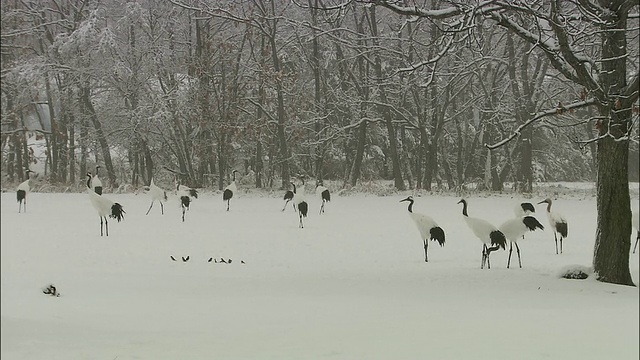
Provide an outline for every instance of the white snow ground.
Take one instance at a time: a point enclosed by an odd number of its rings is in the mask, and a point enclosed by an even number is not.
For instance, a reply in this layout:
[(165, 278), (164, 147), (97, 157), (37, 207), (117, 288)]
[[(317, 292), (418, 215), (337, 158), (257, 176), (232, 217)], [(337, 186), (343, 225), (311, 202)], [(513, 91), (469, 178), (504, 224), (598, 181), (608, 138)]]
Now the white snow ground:
[[(282, 199), (239, 194), (231, 200), (231, 211), (227, 212), (219, 194), (204, 194), (195, 201), (182, 224), (177, 197), (171, 197), (162, 217), (159, 203), (145, 216), (150, 200), (145, 194), (104, 194), (125, 206), (125, 221), (110, 220), (110, 237), (99, 237), (99, 220), (86, 194), (29, 193), (28, 212), (19, 214), (14, 191), (1, 196), (1, 356), (3, 360), (30, 359), (118, 359), (580, 359), (637, 359), (639, 355), (639, 288), (605, 284), (592, 280), (558, 279), (558, 273), (568, 265), (591, 266), (595, 228), (595, 198), (559, 198), (553, 206), (569, 220), (569, 235), (562, 255), (556, 255), (551, 231), (532, 233), (521, 245), (523, 269), (518, 268), (514, 249), (511, 269), (506, 269), (507, 251), (492, 252), (490, 270), (480, 270), (481, 244), (461, 220), (461, 207), (456, 196), (417, 196), (414, 210), (432, 216), (447, 233), (444, 248), (430, 242), (429, 263), (425, 263), (421, 239), (407, 213), (407, 203), (399, 203), (406, 195), (380, 197), (360, 195), (333, 198), (320, 217), (318, 199), (309, 195), (310, 214), (301, 230), (291, 205), (282, 213)], [(469, 197), (469, 214), (498, 224), (512, 216), (517, 199), (505, 197)], [(630, 267), (635, 284), (639, 283), (639, 253), (631, 254)], [(41, 289), (53, 283), (62, 294), (57, 298), (43, 294)], [(232, 259), (232, 264), (207, 263), (208, 257)], [(538, 219), (547, 226), (543, 205), (538, 205)], [(187, 263), (170, 261), (170, 257), (191, 256)]]

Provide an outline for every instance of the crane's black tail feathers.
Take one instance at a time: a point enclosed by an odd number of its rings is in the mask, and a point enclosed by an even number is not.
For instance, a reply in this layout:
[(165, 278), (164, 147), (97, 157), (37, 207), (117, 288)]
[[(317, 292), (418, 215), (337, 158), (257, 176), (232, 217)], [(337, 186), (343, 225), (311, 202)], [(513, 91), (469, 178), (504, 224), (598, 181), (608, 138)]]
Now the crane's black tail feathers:
[(292, 200), (294, 195), (294, 194), (291, 190), (287, 190), (289, 191), (286, 191), (285, 196), (284, 194), (283, 200)]
[(18, 190), (17, 193), (17, 202), (22, 202), (26, 197), (26, 191), (24, 190)]
[(298, 209), (301, 215), (305, 217), (307, 217), (308, 211), (308, 205), (307, 203), (303, 201), (298, 204)]
[(524, 202), (525, 203), (521, 203), (521, 207), (523, 211), (527, 212), (535, 213), (535, 208), (533, 204), (532, 203)]
[(506, 245), (507, 241), (505, 235), (501, 231), (497, 230), (490, 232), (490, 236), (491, 244), (495, 245), (503, 249), (506, 249)]
[(103, 190), (102, 186), (98, 186), (94, 187), (95, 194), (96, 192), (98, 195), (102, 195), (103, 191)]
[(223, 193), (223, 201), (226, 201), (232, 198), (233, 192), (231, 190), (227, 189), (225, 189)]
[(444, 246), (445, 242), (445, 234), (442, 228), (438, 227), (434, 227), (430, 229), (430, 232), (431, 240), (436, 240), (439, 244), (440, 246)]
[(111, 208), (112, 211), (110, 216), (111, 218), (115, 218), (119, 222), (124, 219), (124, 214), (126, 213), (123, 208), (119, 203), (114, 203)]
[(190, 196), (196, 198), (197, 200), (198, 196), (198, 193), (196, 189), (189, 189), (189, 194)]
[(544, 227), (535, 217), (531, 216), (526, 216), (523, 218), (523, 222), (529, 231), (534, 231), (538, 229), (544, 230)]
[(556, 224), (556, 229), (559, 234), (564, 238), (566, 238), (568, 234), (568, 224), (565, 222), (561, 222)]
[(182, 207), (188, 209), (190, 205), (191, 199), (187, 196), (181, 196), (181, 203)]
[(320, 194), (322, 195), (322, 199), (325, 201), (329, 202), (330, 200), (330, 194), (329, 190), (325, 190)]

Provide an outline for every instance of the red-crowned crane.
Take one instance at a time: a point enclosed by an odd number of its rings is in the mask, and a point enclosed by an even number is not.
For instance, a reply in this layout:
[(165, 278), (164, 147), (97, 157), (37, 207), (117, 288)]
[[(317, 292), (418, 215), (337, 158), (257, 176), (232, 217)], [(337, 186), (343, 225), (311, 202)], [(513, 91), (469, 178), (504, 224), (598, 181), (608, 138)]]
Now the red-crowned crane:
[(308, 212), (308, 204), (305, 198), (305, 184), (304, 177), (301, 176), (300, 179), (302, 183), (300, 187), (300, 191), (295, 194), (293, 200), (297, 207), (299, 218), (299, 227), (304, 229), (303, 218), (307, 218)]
[(426, 215), (413, 212), (414, 198), (410, 196), (402, 200), (399, 202), (409, 201), (408, 210), (409, 214), (419, 231), (423, 241), (425, 256), (425, 262), (428, 262), (428, 241), (430, 240), (437, 241), (441, 247), (445, 245), (445, 234), (442, 228), (438, 226), (436, 222), (430, 217)]
[(323, 186), (322, 181), (317, 181), (316, 184), (316, 192), (320, 197), (321, 201), (320, 214), (324, 213), (324, 211), (325, 203), (330, 202), (331, 198), (330, 196), (330, 192), (327, 188)]
[[(282, 210), (283, 211), (284, 211), (287, 205), (294, 197), (296, 193), (296, 187), (295, 183), (289, 183), (292, 185), (293, 189), (294, 190), (288, 190), (286, 191), (284, 196), (283, 199), (285, 202), (284, 206)], [(296, 210), (296, 206), (295, 201), (292, 205), (294, 209), (295, 212)]]
[(538, 203), (538, 204), (547, 203), (547, 216), (552, 232), (553, 230), (556, 246), (556, 254), (558, 254), (558, 233), (560, 236), (560, 255), (563, 251), (562, 240), (567, 237), (568, 233), (568, 223), (565, 217), (559, 213), (551, 211), (552, 201), (550, 198), (548, 198)]
[(179, 198), (181, 203), (182, 213), (182, 221), (185, 222), (185, 212), (190, 209), (191, 197), (198, 199), (198, 193), (196, 189), (193, 189), (184, 185), (179, 184), (177, 177), (174, 179), (176, 186), (176, 194)]
[(458, 204), (463, 203), (462, 215), (467, 225), (478, 239), (483, 242), (481, 270), (487, 262), (487, 268), (490, 269), (490, 253), (501, 248), (506, 250), (506, 239), (504, 234), (497, 228), (485, 220), (477, 218), (469, 217), (467, 211), (468, 205), (466, 199), (461, 199)]
[(168, 198), (166, 191), (159, 187), (155, 184), (153, 178), (152, 178), (148, 187), (145, 186), (144, 190), (150, 195), (151, 199), (151, 204), (146, 214), (148, 215), (155, 201), (159, 201), (161, 208), (161, 214), (164, 214), (163, 206), (163, 202), (166, 202)]
[(227, 201), (227, 209), (225, 210), (229, 211), (230, 201), (230, 200), (233, 196), (236, 191), (237, 193), (236, 178), (236, 174), (238, 171), (234, 169), (232, 172), (232, 182), (224, 189), (223, 194), (223, 201)]
[(640, 240), (640, 227), (639, 223), (640, 221), (639, 219), (640, 215), (637, 210), (633, 210), (635, 211), (632, 211), (632, 226), (636, 231), (637, 236), (633, 251), (634, 255), (635, 254), (637, 245), (638, 245), (638, 241)]
[(21, 208), (24, 208), (24, 212), (28, 211), (27, 210), (27, 196), (30, 191), (30, 173), (34, 172), (26, 168), (26, 173), (27, 179), (18, 185), (16, 191), (17, 201), (19, 204), (19, 213), (21, 212)]
[(98, 165), (96, 167), (96, 172), (91, 181), (91, 186), (90, 186), (94, 191), (96, 193), (100, 195), (102, 195), (103, 191), (103, 185), (98, 175), (99, 170), (102, 166)]
[(124, 219), (125, 212), (121, 204), (115, 203), (107, 198), (96, 193), (91, 187), (91, 181), (92, 179), (90, 171), (87, 174), (87, 181), (86, 186), (90, 199), (92, 205), (97, 212), (100, 218), (101, 232), (101, 236), (104, 236), (103, 227), (103, 218), (104, 220), (104, 225), (106, 236), (109, 236), (108, 227), (108, 221), (107, 217), (115, 218), (119, 222)]
[(513, 218), (506, 221), (497, 228), (504, 234), (506, 239), (510, 241), (510, 244), (507, 268), (510, 268), (510, 262), (513, 246), (514, 243), (516, 246), (520, 269), (522, 267), (520, 251), (517, 241), (518, 242), (521, 237), (524, 239), (524, 234), (528, 231), (534, 231), (538, 229), (544, 230), (544, 226), (534, 217), (526, 214), (526, 216)]

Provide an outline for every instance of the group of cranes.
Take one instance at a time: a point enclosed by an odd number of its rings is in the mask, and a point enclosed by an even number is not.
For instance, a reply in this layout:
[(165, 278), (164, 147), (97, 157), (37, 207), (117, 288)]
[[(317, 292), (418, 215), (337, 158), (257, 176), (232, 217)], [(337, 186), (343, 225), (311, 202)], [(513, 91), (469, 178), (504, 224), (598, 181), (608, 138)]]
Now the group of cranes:
[[(518, 255), (519, 266), (522, 267), (521, 256), (518, 242), (528, 231), (544, 230), (544, 226), (534, 217), (535, 205), (526, 202), (518, 204), (514, 209), (515, 217), (507, 220), (497, 227), (482, 219), (468, 216), (468, 203), (464, 198), (457, 203), (463, 205), (462, 212), (464, 221), (478, 239), (483, 242), (481, 268), (490, 268), (490, 253), (500, 249), (506, 250), (507, 240), (510, 244), (507, 266), (509, 268), (514, 244)], [(119, 222), (123, 220), (125, 212), (121, 204), (112, 201), (102, 195), (103, 186), (98, 174), (100, 167), (98, 164), (95, 175), (87, 171), (86, 189), (92, 205), (99, 215), (101, 236), (108, 235), (108, 218), (113, 218)], [(445, 243), (445, 231), (430, 217), (413, 211), (414, 198), (410, 196), (399, 201), (408, 203), (408, 212), (418, 229), (423, 240), (425, 262), (428, 262), (428, 240), (437, 241), (441, 248)], [(546, 213), (550, 227), (553, 233), (556, 246), (556, 254), (563, 254), (563, 241), (568, 235), (568, 223), (565, 217), (559, 213), (551, 210), (552, 200), (548, 198), (537, 203), (546, 205)], [(282, 212), (290, 201), (292, 205), (299, 218), (299, 227), (304, 228), (303, 219), (308, 216), (308, 204), (305, 198), (305, 178), (300, 176), (301, 183), (299, 187), (291, 181), (292, 190), (287, 190), (283, 198), (285, 202)], [(175, 181), (176, 193), (179, 197), (182, 209), (182, 221), (185, 222), (185, 213), (189, 210), (191, 199), (199, 197), (197, 190), (180, 184), (176, 176)], [(164, 203), (168, 199), (166, 191), (155, 184), (152, 177), (149, 186), (145, 186), (145, 191), (151, 196), (151, 203), (146, 213), (148, 216), (156, 200), (160, 203), (162, 215), (164, 212)], [(26, 213), (27, 194), (30, 192), (31, 170), (26, 168), (27, 179), (18, 185), (16, 193), (20, 213), (23, 209)], [(232, 170), (232, 182), (223, 190), (223, 199), (226, 203), (226, 210), (230, 211), (230, 201), (237, 191), (236, 178), (237, 170)], [(315, 192), (321, 199), (320, 215), (324, 213), (325, 204), (331, 200), (329, 189), (323, 186), (322, 181), (317, 180)], [(637, 234), (636, 241), (633, 248), (635, 254), (640, 239), (639, 218), (636, 208), (632, 214), (632, 225)], [(560, 247), (558, 251), (558, 236)]]
[[(516, 248), (520, 269), (522, 265), (518, 242), (528, 231), (544, 230), (544, 226), (532, 215), (535, 211), (535, 206), (530, 203), (520, 203), (515, 209), (516, 218), (508, 219), (497, 227), (483, 219), (468, 216), (468, 200), (462, 199), (457, 203), (462, 205), (462, 213), (464, 221), (472, 232), (482, 243), (482, 251), (481, 270), (486, 266), (490, 270), (490, 254), (494, 251), (501, 249), (506, 250), (507, 242), (510, 242), (509, 253), (507, 268), (509, 268), (514, 244)], [(445, 245), (445, 232), (431, 217), (413, 211), (414, 200), (411, 195), (400, 202), (409, 201), (408, 212), (419, 231), (423, 241), (425, 256), (425, 262), (428, 262), (428, 240), (437, 241), (441, 247)], [(568, 222), (561, 214), (551, 211), (552, 200), (548, 198), (538, 203), (547, 203), (547, 216), (556, 241), (556, 254), (558, 233), (560, 236), (560, 253), (562, 253), (562, 240), (568, 236)]]
[[(302, 183), (299, 187), (301, 191), (297, 192), (298, 187), (292, 182), (290, 183), (294, 190), (287, 190), (284, 195), (283, 199), (285, 203), (282, 209), (283, 212), (289, 202), (293, 202), (293, 209), (298, 213), (299, 219), (299, 227), (304, 228), (303, 219), (308, 216), (308, 204), (306, 200), (305, 187), (305, 180), (304, 176), (297, 176)], [(325, 187), (323, 185), (321, 180), (316, 180), (316, 187), (315, 191), (320, 199), (321, 203), (319, 214), (323, 214), (325, 212), (324, 208), (326, 203), (331, 201), (330, 191)]]

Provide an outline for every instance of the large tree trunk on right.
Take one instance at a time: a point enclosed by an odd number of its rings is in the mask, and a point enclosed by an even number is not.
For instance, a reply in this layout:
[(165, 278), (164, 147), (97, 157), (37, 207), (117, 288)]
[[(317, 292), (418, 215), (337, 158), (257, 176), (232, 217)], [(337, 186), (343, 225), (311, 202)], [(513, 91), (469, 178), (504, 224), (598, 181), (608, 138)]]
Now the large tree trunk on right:
[(604, 118), (599, 126), (601, 136), (608, 135), (598, 140), (597, 151), (597, 226), (593, 262), (594, 270), (599, 281), (634, 286), (629, 268), (629, 262), (631, 227), (631, 215), (628, 176), (629, 136), (628, 131), (631, 125), (631, 107), (638, 98), (637, 82), (635, 88), (627, 89), (627, 75), (626, 60), (627, 50), (626, 33), (628, 10), (625, 14), (620, 9), (625, 8), (620, 0), (601, 2), (610, 11), (612, 18), (602, 36), (602, 58), (608, 61), (603, 61), (600, 79), (602, 89), (607, 89), (607, 103), (600, 105), (599, 112)]

